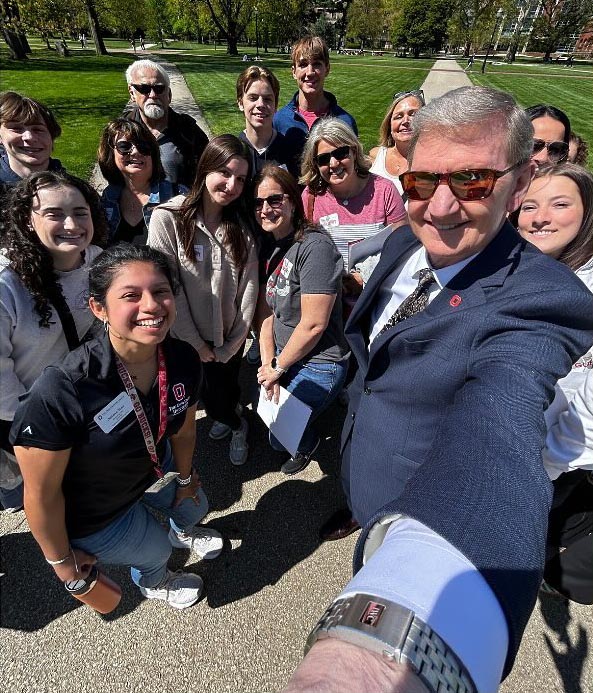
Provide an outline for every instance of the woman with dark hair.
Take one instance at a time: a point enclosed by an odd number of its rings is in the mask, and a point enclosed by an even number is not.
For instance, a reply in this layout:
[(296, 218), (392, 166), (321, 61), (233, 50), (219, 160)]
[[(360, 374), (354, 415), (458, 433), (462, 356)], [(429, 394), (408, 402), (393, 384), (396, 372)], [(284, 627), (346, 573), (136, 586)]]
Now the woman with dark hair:
[(370, 150), (369, 155), (372, 162), (371, 172), (386, 178), (394, 183), (399, 193), (403, 196), (403, 190), (399, 176), (408, 170), (407, 156), (412, 135), (412, 124), (415, 113), (425, 105), (424, 94), (422, 90), (413, 90), (396, 93), (390, 106), (381, 124), (379, 132), (380, 140), (379, 146)]
[(98, 195), (86, 182), (62, 172), (46, 172), (33, 173), (10, 190), (0, 265), (0, 379), (2, 386), (0, 393), (0, 443), (3, 473), (0, 479), (0, 500), (5, 508), (19, 508), (22, 504), (22, 493), (16, 468), (11, 476), (6, 470), (14, 463), (8, 433), (20, 396), (30, 387), (46, 366), (61, 358), (71, 349), (75, 348), (95, 322), (87, 303), (89, 265), (105, 245), (106, 226)]
[(54, 142), (61, 133), (61, 129), (51, 110), (39, 102), (11, 91), (0, 93), (0, 197), (11, 187), (32, 173), (42, 171), (59, 171), (64, 169), (59, 160), (51, 158)]
[(554, 164), (566, 160), (568, 156), (571, 127), (569, 118), (563, 111), (551, 105), (539, 104), (528, 108), (526, 112), (532, 122), (534, 130), (534, 142), (532, 159), (538, 166), (546, 164)]
[[(577, 452), (588, 436), (584, 418), (580, 423), (575, 421), (567, 428), (566, 423), (574, 413), (574, 408), (584, 396), (585, 382), (593, 367), (593, 349), (589, 349), (573, 366), (570, 373), (558, 381), (554, 400), (545, 413), (548, 430), (547, 444), (543, 457), (545, 467), (554, 484), (554, 494), (548, 532), (547, 558), (545, 576), (547, 591), (558, 590), (570, 598), (585, 603), (591, 603), (593, 599), (590, 583), (593, 576), (593, 567), (591, 563), (591, 534), (593, 530), (593, 495), (588, 473), (582, 469), (582, 459)], [(520, 207), (517, 225), (520, 234), (546, 254), (565, 264), (576, 273), (589, 289), (593, 290), (593, 176), (582, 167), (571, 163), (539, 168)]]
[[(89, 276), (90, 310), (104, 324), (104, 332), (69, 354), (63, 361), (47, 368), (20, 403), (10, 437), (25, 480), (25, 509), (30, 528), (45, 557), (63, 582), (86, 579), (95, 562), (131, 566), (132, 579), (146, 598), (163, 600), (175, 608), (184, 609), (198, 601), (204, 587), (201, 578), (195, 574), (171, 571), (166, 567), (173, 547), (191, 549), (203, 559), (219, 556), (223, 543), (220, 533), (197, 525), (209, 509), (192, 464), (195, 441), (195, 415), (200, 375), (191, 346), (167, 336), (175, 317), (174, 280), (166, 257), (153, 249), (122, 243), (107, 249), (92, 265)], [(170, 516), (169, 533), (144, 506), (148, 505)]]
[[(321, 228), (307, 223), (298, 186), (291, 175), (279, 167), (266, 165), (255, 180), (255, 216), (263, 231), (273, 236), (275, 247), (267, 266), (268, 282), (264, 289), (269, 310), (260, 330), (261, 366), (258, 371), (258, 381), (271, 397), (278, 401), (278, 389), (281, 385), (312, 409), (311, 417), (299, 444), (297, 453), (282, 465), (282, 472), (289, 475), (298, 473), (308, 465), (320, 442), (319, 435), (311, 424), (330, 405), (340, 392), (347, 374), (349, 351), (343, 334), (341, 296), (342, 259), (331, 239)], [(276, 450), (284, 449), (270, 433), (270, 443)]]
[(365, 156), (360, 142), (352, 130), (337, 118), (326, 118), (318, 121), (312, 129), (307, 140), (303, 154), (300, 183), (306, 186), (302, 196), (306, 217), (311, 222), (321, 224), (331, 236), (348, 266), (349, 245), (375, 234), (389, 226), (393, 229), (405, 224), (407, 217), (402, 198), (392, 182), (370, 172), (370, 160)]
[(137, 245), (146, 245), (148, 226), (153, 209), (159, 204), (167, 201), (176, 194), (188, 192), (185, 187), (167, 182), (160, 160), (159, 146), (155, 138), (145, 125), (123, 118), (118, 118), (108, 124), (103, 131), (98, 150), (98, 161), (102, 174), (109, 183), (101, 195), (109, 226), (110, 244), (124, 240)]
[(233, 465), (243, 465), (247, 458), (247, 421), (241, 416), (240, 395), (238, 377), (245, 340), (253, 317), (257, 298), (258, 278), (257, 254), (247, 219), (244, 190), (250, 179), (250, 157), (246, 144), (233, 135), (223, 135), (210, 140), (200, 159), (194, 185), (186, 198), (176, 197), (153, 212), (149, 229), (148, 244), (164, 252), (168, 257), (180, 281), (181, 291), (178, 300), (178, 318), (172, 334), (194, 345), (202, 362), (204, 377), (202, 396), (206, 411), (215, 421), (209, 434), (212, 439), (223, 439), (232, 432), (229, 457)]

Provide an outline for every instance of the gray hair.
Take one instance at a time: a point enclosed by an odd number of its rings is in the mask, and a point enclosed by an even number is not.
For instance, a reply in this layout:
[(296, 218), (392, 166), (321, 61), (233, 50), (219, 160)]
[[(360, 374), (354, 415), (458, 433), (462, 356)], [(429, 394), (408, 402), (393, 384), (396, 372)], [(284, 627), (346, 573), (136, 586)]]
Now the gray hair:
[(533, 147), (533, 127), (529, 118), (510, 94), (492, 88), (469, 86), (453, 90), (434, 100), (416, 113), (412, 126), (413, 134), (407, 159), (410, 163), (420, 135), (433, 131), (443, 133), (460, 133), (469, 126), (480, 125), (485, 134), (496, 120), (507, 134), (506, 152), (508, 165), (529, 161)]
[(125, 75), (128, 86), (133, 83), (133, 75), (139, 70), (151, 70), (155, 71), (160, 75), (163, 82), (167, 87), (170, 87), (170, 78), (168, 74), (160, 64), (148, 59), (141, 59), (130, 64), (126, 70)]
[(323, 180), (315, 159), (319, 143), (323, 140), (336, 147), (349, 146), (353, 152), (354, 165), (357, 175), (364, 177), (368, 175), (371, 165), (371, 161), (364, 153), (362, 145), (353, 130), (344, 122), (338, 118), (331, 117), (319, 119), (312, 128), (306, 142), (302, 156), (300, 184), (308, 186), (310, 190), (316, 194), (324, 192), (328, 186), (327, 182)]

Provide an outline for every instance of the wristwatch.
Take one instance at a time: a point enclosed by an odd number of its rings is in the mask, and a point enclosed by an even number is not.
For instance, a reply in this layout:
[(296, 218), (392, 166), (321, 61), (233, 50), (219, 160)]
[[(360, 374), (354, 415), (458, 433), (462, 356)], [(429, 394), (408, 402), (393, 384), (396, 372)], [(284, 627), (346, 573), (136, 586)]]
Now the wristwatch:
[(317, 640), (330, 637), (345, 641), (381, 655), (390, 661), (407, 664), (430, 691), (436, 693), (477, 693), (477, 689), (469, 673), (456, 655), (438, 635), (411, 610), (397, 603), (370, 594), (360, 593), (335, 600), (328, 608), (308, 637), (305, 649), (305, 655)]
[(277, 357), (273, 357), (270, 364), (272, 369), (278, 373), (283, 374), (287, 372), (287, 369), (281, 367), (278, 363)]

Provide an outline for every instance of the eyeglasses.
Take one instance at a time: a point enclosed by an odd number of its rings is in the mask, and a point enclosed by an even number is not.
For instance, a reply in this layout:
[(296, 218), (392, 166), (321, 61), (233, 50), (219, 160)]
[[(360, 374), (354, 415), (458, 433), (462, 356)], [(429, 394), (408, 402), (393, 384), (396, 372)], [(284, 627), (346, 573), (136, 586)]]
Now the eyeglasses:
[(160, 95), (164, 92), (168, 85), (162, 84), (132, 84), (131, 86), (137, 91), (143, 95), (148, 96), (153, 90), (155, 94)]
[(323, 166), (327, 166), (330, 164), (331, 158), (341, 161), (345, 159), (350, 157), (350, 147), (346, 145), (337, 148), (332, 151), (316, 155), (315, 158), (315, 162), (319, 167)]
[(433, 196), (439, 184), (446, 183), (453, 194), (458, 199), (464, 201), (472, 201), (484, 199), (490, 196), (497, 180), (525, 163), (521, 161), (502, 171), (490, 169), (468, 169), (446, 173), (436, 173), (421, 171), (408, 171), (400, 176), (401, 185), (410, 200), (428, 200)]
[(421, 102), (424, 107), (425, 101), (424, 93), (422, 89), (415, 90), (396, 92), (393, 96), (393, 101), (406, 97), (411, 96), (415, 97)]
[(113, 147), (116, 151), (122, 155), (127, 155), (131, 152), (134, 147), (141, 155), (147, 156), (151, 154), (151, 150), (150, 146), (146, 143), (142, 142), (132, 142), (128, 140), (120, 140), (115, 143)]
[(272, 208), (277, 209), (282, 206), (286, 194), (282, 193), (271, 195), (265, 198), (260, 198), (258, 197), (254, 198), (254, 205), (256, 210), (262, 210), (265, 202)]
[(533, 139), (533, 154), (537, 153), (541, 151), (545, 148), (547, 149), (549, 160), (555, 163), (562, 161), (568, 156), (569, 150), (569, 145), (562, 141), (557, 141), (547, 142), (541, 139)]

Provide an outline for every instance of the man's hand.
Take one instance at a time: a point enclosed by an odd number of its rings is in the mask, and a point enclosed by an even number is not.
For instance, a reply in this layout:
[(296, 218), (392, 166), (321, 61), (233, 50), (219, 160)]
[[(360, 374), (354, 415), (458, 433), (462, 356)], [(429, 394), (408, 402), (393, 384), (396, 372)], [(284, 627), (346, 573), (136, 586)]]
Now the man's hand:
[(192, 471), (192, 481), (186, 486), (178, 486), (176, 494), (176, 498), (173, 507), (177, 507), (184, 499), (191, 498), (197, 504), (199, 504), (198, 490), (201, 486), (201, 481), (198, 475), (195, 471)]
[(59, 579), (64, 582), (85, 579), (89, 574), (93, 565), (98, 561), (95, 556), (91, 555), (80, 549), (72, 549), (68, 560), (58, 565), (52, 566)]

